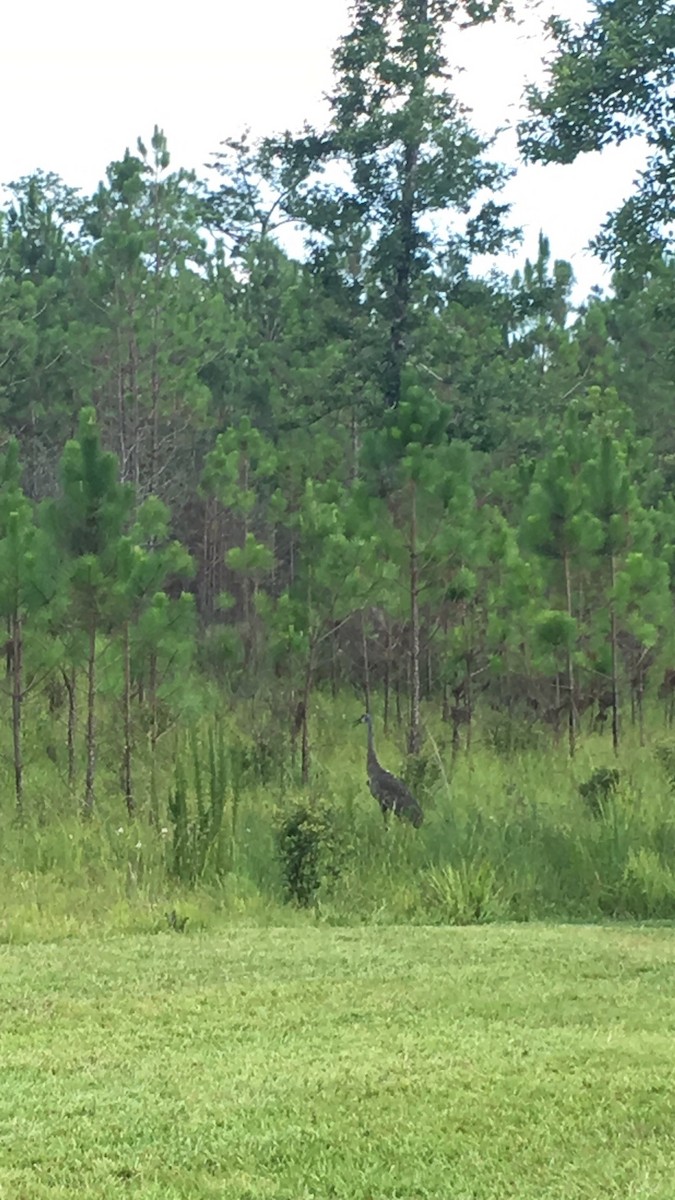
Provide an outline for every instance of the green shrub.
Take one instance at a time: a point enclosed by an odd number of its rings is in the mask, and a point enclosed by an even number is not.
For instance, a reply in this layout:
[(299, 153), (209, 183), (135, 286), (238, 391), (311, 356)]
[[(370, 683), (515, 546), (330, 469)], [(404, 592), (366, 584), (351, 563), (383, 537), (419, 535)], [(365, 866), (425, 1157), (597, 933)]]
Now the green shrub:
[(423, 752), (407, 757), (401, 771), (401, 777), (413, 795), (420, 801), (428, 803), (430, 798), (442, 779), (442, 772), (437, 753), (433, 752)]
[(620, 772), (615, 768), (599, 767), (594, 770), (589, 778), (578, 786), (579, 795), (585, 803), (590, 813), (595, 817), (600, 817), (604, 815), (607, 803), (616, 792), (620, 783)]
[(663, 768), (670, 787), (675, 789), (675, 745), (671, 742), (664, 742), (657, 745), (654, 752), (657, 759)]
[(343, 857), (337, 822), (333, 811), (322, 805), (307, 806), (300, 805), (287, 815), (279, 828), (277, 844), (283, 882), (287, 899), (305, 907), (312, 903), (324, 881), (337, 877), (340, 871)]

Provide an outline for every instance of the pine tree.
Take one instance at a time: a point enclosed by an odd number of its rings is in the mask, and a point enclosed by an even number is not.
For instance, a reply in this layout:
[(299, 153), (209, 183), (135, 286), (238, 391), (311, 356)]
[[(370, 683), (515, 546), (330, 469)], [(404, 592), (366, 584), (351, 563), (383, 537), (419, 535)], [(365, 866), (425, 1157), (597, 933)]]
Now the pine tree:
[(61, 461), (62, 495), (52, 504), (48, 519), (68, 560), (68, 579), (75, 620), (87, 637), (87, 695), (85, 791), (82, 806), (83, 815), (90, 816), (95, 804), (96, 754), (96, 682), (97, 636), (105, 622), (113, 586), (117, 583), (122, 540), (129, 521), (135, 498), (133, 487), (120, 483), (118, 463), (114, 454), (102, 450), (94, 408), (84, 408), (80, 415), (78, 436), (67, 443)]
[(398, 405), (388, 410), (379, 429), (370, 433), (364, 443), (364, 460), (367, 466), (379, 476), (381, 489), (398, 500), (392, 504), (392, 513), (404, 537), (406, 562), (403, 572), (407, 580), (410, 628), (410, 709), (408, 739), (408, 752), (416, 755), (421, 748), (420, 625), (420, 600), (423, 586), (421, 561), (430, 551), (424, 532), (420, 528), (421, 510), (427, 494), (433, 494), (439, 479), (439, 461), (434, 452), (446, 438), (448, 414), (431, 393), (419, 383), (416, 372), (409, 368), (403, 382), (403, 391)]
[(553, 569), (553, 612), (542, 616), (538, 624), (541, 645), (560, 651), (564, 655), (569, 752), (572, 757), (576, 750), (577, 692), (574, 669), (574, 660), (578, 637), (577, 622), (573, 600), (575, 577), (585, 560), (598, 547), (600, 532), (589, 510), (590, 502), (583, 475), (590, 451), (582, 420), (576, 407), (569, 410), (565, 429), (560, 442), (537, 467), (525, 510), (521, 536), (525, 547), (548, 561)]
[(21, 819), (24, 815), (23, 709), (26, 696), (34, 682), (27, 679), (25, 668), (25, 645), (26, 629), (38, 612), (48, 604), (53, 594), (55, 566), (49, 542), (35, 521), (35, 511), (22, 489), (18, 442), (13, 438), (0, 459), (0, 615), (6, 622), (8, 635), (7, 656), (11, 684), (14, 787), (17, 816)]
[[(144, 611), (157, 600), (169, 579), (187, 579), (192, 572), (192, 561), (182, 546), (169, 536), (169, 512), (165, 505), (155, 497), (149, 497), (140, 508), (129, 534), (120, 538), (117, 550), (116, 577), (109, 599), (108, 607), (121, 631), (123, 674), (123, 742), (121, 780), (129, 818), (135, 815), (137, 806), (132, 777), (133, 734), (132, 729), (132, 653), (135, 627), (141, 622)], [(150, 697), (152, 731), (150, 742), (154, 770), (157, 683), (151, 672)]]
[(631, 438), (624, 432), (621, 438), (613, 428), (617, 413), (616, 396), (611, 392), (603, 396), (595, 395), (596, 448), (585, 472), (589, 497), (589, 507), (601, 532), (598, 554), (601, 571), (602, 603), (600, 622), (604, 624), (608, 612), (609, 628), (605, 635), (609, 651), (613, 748), (618, 751), (620, 739), (620, 636), (627, 631), (646, 649), (655, 645), (661, 628), (667, 621), (667, 564), (657, 559), (654, 553), (655, 523), (641, 504), (634, 476), (634, 465), (631, 460)]
[(9, 204), (0, 215), (0, 409), (6, 430), (19, 438), (27, 493), (36, 500), (51, 493), (56, 484), (55, 449), (72, 433), (72, 418), (83, 373), (79, 352), (82, 336), (82, 317), (78, 303), (76, 282), (85, 250), (81, 235), (82, 203), (75, 190), (66, 186), (57, 175), (38, 171), (9, 185)]
[(180, 170), (172, 172), (166, 138), (156, 126), (148, 149), (139, 138), (136, 155), (127, 150), (123, 158), (109, 165), (106, 184), (101, 184), (90, 204), (84, 228), (92, 243), (84, 289), (88, 318), (88, 356), (93, 365), (90, 384), (102, 428), (117, 451), (122, 479), (134, 483), (138, 502), (153, 493), (168, 503), (178, 524), (186, 498), (186, 483), (202, 465), (195, 458), (195, 436), (205, 422), (211, 396), (201, 374), (225, 351), (227, 310), (224, 299), (206, 269), (208, 261), (201, 223), (202, 204), (193, 174)]
[[(446, 36), (509, 11), (508, 3), (475, 3), (462, 0), (356, 0), (351, 9), (351, 29), (340, 41), (334, 54), (335, 86), (330, 98), (331, 120), (322, 134), (306, 128), (301, 137), (270, 141), (263, 147), (268, 159), (282, 163), (295, 174), (304, 162), (308, 183), (288, 200), (291, 214), (310, 228), (313, 244), (337, 246), (339, 266), (348, 252), (360, 244), (362, 265), (361, 289), (367, 289), (371, 339), (376, 336), (375, 372), (382, 407), (396, 406), (401, 397), (403, 375), (412, 355), (416, 352), (426, 286), (441, 259), (451, 257), (466, 263), (473, 254), (498, 249), (506, 237), (501, 223), (507, 208), (490, 199), (478, 207), (477, 198), (484, 190), (497, 191), (507, 176), (501, 168), (485, 159), (486, 144), (469, 126), (461, 106), (447, 86), (451, 72), (445, 49)], [(347, 180), (342, 187), (326, 184), (328, 170)], [(449, 221), (449, 210), (459, 221)]]

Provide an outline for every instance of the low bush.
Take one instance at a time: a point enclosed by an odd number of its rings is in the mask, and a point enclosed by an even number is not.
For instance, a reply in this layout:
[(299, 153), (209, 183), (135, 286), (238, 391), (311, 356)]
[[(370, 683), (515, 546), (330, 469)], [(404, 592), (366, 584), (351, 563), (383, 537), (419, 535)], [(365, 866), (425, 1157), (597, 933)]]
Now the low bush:
[(278, 851), (284, 888), (286, 897), (303, 907), (309, 906), (315, 899), (323, 883), (336, 878), (339, 874), (344, 856), (338, 824), (334, 813), (328, 808), (320, 804), (308, 805), (301, 804), (294, 808), (282, 821), (278, 833)]

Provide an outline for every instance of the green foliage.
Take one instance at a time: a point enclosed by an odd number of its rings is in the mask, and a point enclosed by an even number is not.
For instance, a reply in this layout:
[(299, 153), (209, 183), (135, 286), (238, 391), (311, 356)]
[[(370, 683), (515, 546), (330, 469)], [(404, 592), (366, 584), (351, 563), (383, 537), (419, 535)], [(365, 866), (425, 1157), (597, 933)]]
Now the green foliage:
[[(365, 0), (352, 9), (350, 29), (340, 40), (334, 54), (335, 79), (328, 128), (320, 133), (306, 127), (300, 136), (264, 140), (258, 161), (286, 177), (283, 201), (292, 216), (329, 245), (318, 252), (317, 261), (336, 288), (346, 326), (364, 330), (368, 350), (359, 360), (367, 398), (379, 409), (396, 407), (404, 396), (403, 379), (425, 318), (419, 299), (445, 255), (464, 273), (472, 254), (495, 251), (509, 238), (502, 227), (506, 207), (482, 196), (498, 191), (507, 174), (485, 156), (489, 145), (471, 127), (448, 85), (449, 71), (444, 38), (465, 19), (470, 26), (493, 18), (506, 4), (471, 5), (460, 13), (455, 5), (441, 5), (431, 9), (399, 0), (384, 7), (378, 0)], [(327, 168), (332, 168), (341, 183), (327, 186)]]
[(673, 146), (671, 105), (675, 68), (675, 25), (669, 0), (611, 0), (594, 6), (582, 28), (562, 17), (550, 17), (547, 27), (556, 44), (546, 88), (528, 87), (530, 115), (520, 126), (521, 148), (532, 161), (572, 163), (577, 156), (640, 135), (646, 138), (649, 155), (636, 192), (628, 198), (605, 226), (597, 243), (602, 255), (615, 263), (627, 263), (644, 273), (654, 256), (669, 246), (674, 208), (671, 184)]
[(622, 891), (622, 907), (628, 915), (638, 911), (645, 919), (657, 918), (662, 920), (675, 918), (675, 882), (670, 868), (656, 851), (642, 847), (629, 853), (624, 876)]
[(670, 786), (675, 790), (675, 746), (671, 741), (658, 743), (654, 749), (654, 753), (657, 760), (663, 768)]
[(579, 784), (579, 795), (584, 801), (591, 815), (598, 817), (604, 816), (607, 804), (615, 794), (621, 782), (621, 772), (615, 768), (599, 767), (594, 770), (587, 780), (583, 781)]
[(434, 794), (443, 778), (443, 764), (439, 757), (438, 750), (435, 746), (433, 749), (426, 749), (415, 755), (407, 755), (400, 773), (401, 777), (415, 798), (425, 807)]
[(304, 908), (315, 901), (322, 885), (337, 877), (342, 865), (343, 852), (340, 846), (340, 834), (334, 813), (325, 805), (315, 804), (311, 806), (301, 805), (291, 811), (282, 821), (277, 834), (278, 852), (286, 897)]

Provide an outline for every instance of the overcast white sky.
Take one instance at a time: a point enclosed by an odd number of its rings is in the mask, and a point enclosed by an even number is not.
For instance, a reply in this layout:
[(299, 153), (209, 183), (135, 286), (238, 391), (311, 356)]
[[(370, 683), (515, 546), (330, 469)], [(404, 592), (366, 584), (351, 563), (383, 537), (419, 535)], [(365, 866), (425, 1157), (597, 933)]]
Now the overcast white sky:
[[(104, 6), (86, 0), (36, 0), (22, 4), (4, 0), (0, 52), (0, 181), (9, 181), (38, 167), (59, 173), (69, 184), (91, 190), (103, 176), (107, 163), (134, 145), (138, 134), (147, 140), (156, 122), (167, 133), (173, 164), (200, 169), (220, 141), (249, 125), (255, 134), (299, 127), (305, 119), (321, 122), (321, 95), (330, 87), (330, 53), (348, 23), (348, 0), (195, 0), (180, 6), (152, 0), (120, 0)], [(582, 294), (601, 279), (600, 267), (582, 250), (607, 213), (628, 193), (644, 154), (638, 145), (630, 143), (569, 167), (523, 168), (507, 189), (515, 221), (525, 229), (524, 246), (513, 261), (513, 268), (535, 252), (540, 227), (550, 236), (554, 254), (572, 260)], [(524, 80), (538, 77), (544, 46), (534, 17), (525, 28), (492, 28), (460, 34), (452, 57), (465, 67), (456, 84), (460, 96), (474, 108), (474, 124), (485, 132), (516, 118)], [(571, 18), (586, 11), (583, 0), (545, 0)], [(515, 138), (506, 134), (498, 147), (502, 158), (515, 155)]]

